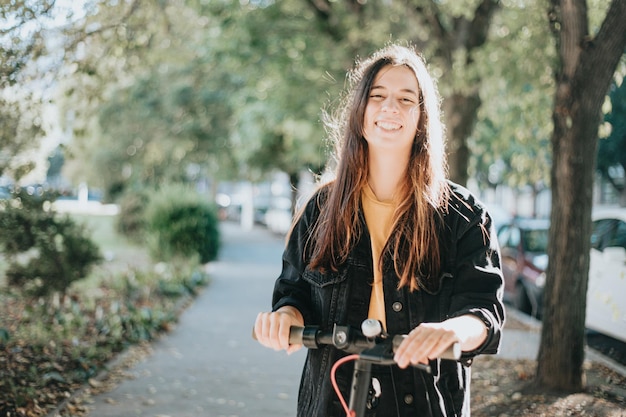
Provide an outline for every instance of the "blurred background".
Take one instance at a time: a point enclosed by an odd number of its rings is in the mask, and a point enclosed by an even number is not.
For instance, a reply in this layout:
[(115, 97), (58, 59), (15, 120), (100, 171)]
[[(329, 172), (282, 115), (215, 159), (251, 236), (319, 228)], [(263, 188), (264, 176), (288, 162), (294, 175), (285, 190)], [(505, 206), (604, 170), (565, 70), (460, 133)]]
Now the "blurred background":
[[(409, 41), (421, 50), (440, 86), (448, 130), (451, 178), (477, 192), (497, 216), (547, 217), (550, 209), (550, 142), (554, 88), (554, 44), (546, 18), (546, 8), (542, 1), (503, 1), (487, 11), (476, 8), (477, 1), (412, 2), (386, 0), (378, 2), (357, 1), (335, 2), (298, 0), (272, 1), (133, 0), (99, 1), (50, 0), (33, 2), (3, 2), (1, 87), (0, 108), (3, 125), (0, 149), (0, 186), (4, 193), (12, 186), (58, 189), (65, 197), (78, 198), (81, 188), (86, 199), (118, 204), (125, 194), (169, 182), (188, 182), (225, 207), (225, 214), (264, 223), (267, 212), (284, 210), (293, 190), (307, 193), (313, 176), (321, 173), (330, 153), (322, 120), (323, 110), (333, 110), (355, 58), (363, 57), (390, 41)], [(624, 202), (624, 147), (624, 78), (626, 64), (623, 58), (603, 109), (594, 201), (598, 206)], [(595, 0), (589, 3), (590, 32), (596, 32), (609, 2)], [(471, 29), (473, 19), (490, 18), (479, 30)]]
[[(546, 1), (410, 0), (236, 0), (0, 0), (0, 202), (4, 211), (17, 193), (48, 201), (57, 212), (71, 214), (91, 225), (106, 261), (122, 260), (134, 266), (171, 260), (172, 248), (151, 250), (152, 260), (143, 257), (141, 235), (136, 230), (145, 227), (143, 208), (184, 199), (188, 190), (210, 206), (218, 220), (234, 222), (243, 228), (264, 227), (281, 236), (288, 232), (294, 211), (311, 192), (329, 160), (331, 145), (322, 120), (335, 110), (355, 59), (364, 57), (389, 42), (409, 42), (421, 51), (442, 93), (451, 179), (469, 188), (487, 204), (500, 237), (506, 282), (505, 298), (517, 309), (540, 319), (546, 273), (549, 222), (552, 195), (551, 180), (553, 121), (557, 53)], [(626, 294), (626, 84), (626, 57), (623, 53), (602, 106), (594, 177), (592, 249), (587, 316), (589, 328), (626, 342), (626, 310), (615, 294)], [(610, 3), (605, 0), (587, 1), (589, 33), (598, 32)], [(97, 233), (112, 228), (132, 239), (123, 245)], [(14, 326), (5, 313), (0, 322), (0, 341), (8, 340)], [(0, 289), (13, 284), (17, 301), (25, 286), (0, 275)], [(200, 264), (213, 257), (218, 247), (199, 248)], [(9, 270), (8, 262), (21, 254), (0, 255), (0, 273)], [(62, 293), (81, 290), (67, 284)], [(2, 234), (12, 228), (3, 223)]]

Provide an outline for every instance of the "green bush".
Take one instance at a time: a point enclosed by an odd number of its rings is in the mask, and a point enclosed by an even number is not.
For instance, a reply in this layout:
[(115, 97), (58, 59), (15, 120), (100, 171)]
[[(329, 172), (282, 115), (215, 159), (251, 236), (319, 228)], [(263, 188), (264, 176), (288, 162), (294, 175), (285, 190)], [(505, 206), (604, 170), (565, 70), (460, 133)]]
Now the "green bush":
[(141, 191), (127, 192), (120, 198), (119, 205), (119, 215), (117, 216), (116, 229), (119, 233), (134, 242), (140, 242), (144, 237), (146, 229), (145, 209), (148, 201), (149, 195), (147, 191), (143, 190)]
[(61, 216), (50, 210), (50, 200), (45, 196), (32, 196), (23, 191), (16, 191), (9, 200), (4, 200), (0, 209), (0, 248), (6, 257), (8, 265), (5, 273), (8, 284), (17, 287), (30, 296), (48, 296), (56, 292), (65, 293), (72, 282), (86, 277), (93, 265), (102, 260), (99, 249), (89, 237), (85, 228), (66, 216)]
[[(77, 218), (92, 225), (95, 241), (102, 245), (102, 250), (117, 249), (121, 253), (128, 249), (139, 254), (142, 262), (128, 264), (125, 257), (115, 257), (90, 273), (89, 278), (71, 285), (63, 298), (55, 296), (48, 299), (30, 300), (20, 291), (0, 291), (0, 364), (0, 415), (22, 416), (52, 409), (65, 402), (67, 394), (83, 386), (91, 378), (98, 374), (116, 354), (133, 344), (152, 340), (164, 331), (170, 330), (188, 301), (206, 285), (209, 279), (204, 267), (198, 264), (199, 255), (151, 264), (143, 259), (147, 247), (136, 248), (117, 236), (111, 236), (114, 218), (98, 216), (95, 220), (81, 216)], [(0, 227), (11, 228), (11, 236), (1, 236), (11, 247), (20, 249), (21, 255), (15, 258), (26, 258), (40, 252), (35, 249), (26, 250), (38, 240), (28, 233), (33, 228), (27, 227), (19, 228), (25, 221), (6, 222), (5, 211), (29, 206), (29, 200), (0, 200)], [(51, 205), (43, 200), (34, 200), (31, 216), (38, 212), (43, 217), (59, 218), (43, 209)], [(4, 256), (2, 271), (8, 268), (9, 256)]]
[(201, 263), (206, 263), (216, 258), (220, 246), (217, 210), (215, 206), (196, 192), (187, 187), (179, 185), (173, 185), (162, 188), (152, 196), (146, 213), (149, 248), (153, 257), (158, 260), (169, 261), (177, 257), (190, 258), (197, 256)]

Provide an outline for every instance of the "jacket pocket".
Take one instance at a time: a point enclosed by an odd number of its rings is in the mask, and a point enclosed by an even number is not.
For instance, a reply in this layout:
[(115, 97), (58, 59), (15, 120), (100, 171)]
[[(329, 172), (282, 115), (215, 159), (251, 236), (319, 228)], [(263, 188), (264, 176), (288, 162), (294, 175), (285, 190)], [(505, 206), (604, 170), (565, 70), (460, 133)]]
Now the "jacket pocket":
[(340, 283), (347, 279), (347, 270), (345, 269), (336, 272), (324, 273), (314, 270), (306, 269), (303, 274), (302, 278), (313, 286), (321, 288)]
[(343, 302), (347, 292), (346, 288), (348, 275), (347, 270), (343, 269), (342, 271), (327, 273), (306, 269), (302, 275), (302, 279), (309, 283), (311, 301), (313, 309), (313, 315), (312, 319), (316, 323), (310, 323), (326, 327), (331, 328), (332, 324), (343, 319), (345, 307)]

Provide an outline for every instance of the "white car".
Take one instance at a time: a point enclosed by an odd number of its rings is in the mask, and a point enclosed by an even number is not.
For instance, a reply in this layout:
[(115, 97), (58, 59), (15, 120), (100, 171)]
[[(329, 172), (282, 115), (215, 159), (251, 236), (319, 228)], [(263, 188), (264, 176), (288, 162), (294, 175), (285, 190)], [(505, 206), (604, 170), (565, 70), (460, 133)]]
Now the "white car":
[(626, 207), (597, 210), (593, 214), (593, 229), (591, 243), (589, 282), (587, 296), (586, 325), (587, 328), (626, 342)]

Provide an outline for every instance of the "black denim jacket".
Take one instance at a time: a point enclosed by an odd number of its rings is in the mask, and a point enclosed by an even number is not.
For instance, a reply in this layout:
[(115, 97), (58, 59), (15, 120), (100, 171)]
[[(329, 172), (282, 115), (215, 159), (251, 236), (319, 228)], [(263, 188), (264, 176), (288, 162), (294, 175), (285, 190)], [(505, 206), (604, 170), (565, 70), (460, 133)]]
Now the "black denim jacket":
[[(452, 190), (440, 238), (444, 252), (444, 270), (440, 277), (438, 288), (410, 292), (407, 288), (397, 289), (398, 279), (390, 262), (384, 261), (383, 281), (388, 334), (405, 334), (423, 322), (440, 322), (448, 318), (472, 313), (484, 322), (488, 329), (488, 337), (484, 344), (473, 352), (464, 352), (460, 361), (436, 360), (431, 362), (432, 375), (413, 368), (402, 370), (396, 366), (374, 366), (373, 375), (381, 382), (383, 393), (379, 405), (367, 411), (369, 416), (469, 416), (469, 396), (470, 368), (472, 357), (482, 353), (493, 354), (498, 352), (504, 317), (502, 298), (503, 281), (500, 266), (499, 250), (491, 220), (483, 206), (463, 187), (450, 183)], [(337, 272), (321, 273), (308, 267), (304, 252), (311, 228), (319, 214), (319, 206), (325, 199), (323, 189), (310, 199), (290, 236), (283, 257), (283, 269), (276, 282), (273, 297), (273, 311), (287, 304), (296, 307), (302, 314), (307, 325), (316, 325), (331, 330), (334, 324), (359, 326), (367, 317), (373, 277), (373, 268), (370, 238), (362, 214), (361, 219), (364, 232), (354, 247), (347, 261)], [(330, 369), (335, 362), (346, 354), (331, 346), (308, 351), (301, 381), (298, 402), (298, 417), (340, 417), (345, 415), (330, 382)], [(347, 402), (353, 366), (343, 365), (337, 375), (337, 380)]]

